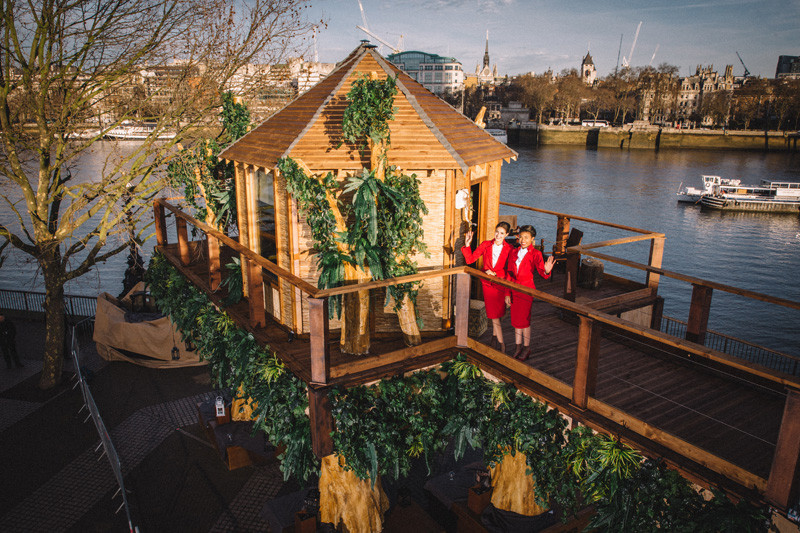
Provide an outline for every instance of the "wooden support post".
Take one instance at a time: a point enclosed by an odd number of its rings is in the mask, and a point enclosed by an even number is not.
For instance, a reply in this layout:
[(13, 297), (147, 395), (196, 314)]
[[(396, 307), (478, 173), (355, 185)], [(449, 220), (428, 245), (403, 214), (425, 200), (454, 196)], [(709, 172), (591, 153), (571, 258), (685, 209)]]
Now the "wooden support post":
[(579, 331), (575, 373), (573, 387), (572, 404), (584, 410), (588, 403), (588, 398), (595, 395), (597, 378), (598, 365), (599, 343), (601, 335), (601, 324), (583, 315), (579, 315)]
[(327, 389), (318, 389), (310, 386), (308, 389), (310, 426), (311, 432), (312, 450), (316, 457), (321, 459), (333, 453), (333, 444), (331, 436), (334, 426), (329, 397)]
[(580, 265), (581, 255), (577, 253), (568, 253), (566, 257), (566, 272), (564, 290), (564, 299), (574, 302), (576, 299), (576, 294), (578, 271)]
[(455, 328), (456, 342), (457, 346), (464, 347), (468, 346), (468, 332), (470, 300), (470, 285), (471, 275), (464, 273), (456, 274), (456, 305)]
[(557, 222), (556, 239), (554, 247), (554, 253), (557, 255), (563, 255), (566, 251), (566, 245), (570, 229), (570, 219), (564, 216), (559, 216)]
[(176, 225), (179, 249), (179, 256), (181, 264), (185, 266), (189, 264), (191, 260), (189, 248), (187, 226), (186, 220), (180, 217), (176, 216)]
[[(657, 268), (661, 268), (662, 264), (665, 237), (656, 237), (651, 240), (651, 242), (648, 265)], [(658, 287), (660, 278), (659, 274), (648, 272), (646, 278), (646, 285), (656, 294)]]
[(165, 210), (164, 206), (156, 199), (154, 202), (154, 210), (155, 230), (157, 242), (159, 246), (165, 246), (168, 242), (166, 223)]
[(329, 343), (329, 337), (328, 302), (327, 298), (308, 298), (309, 312), (310, 336), (311, 381), (314, 383), (323, 384), (327, 383), (330, 370)]
[(784, 510), (797, 501), (800, 491), (800, 391), (790, 389), (787, 394), (780, 430), (765, 493), (766, 499), (770, 502)]
[(710, 311), (713, 290), (709, 287), (701, 285), (693, 284), (693, 288), (689, 313), (686, 336), (686, 340), (700, 344), (704, 344)]
[(255, 262), (242, 258), (242, 268), (247, 270), (248, 274), (248, 284), (249, 320), (250, 326), (255, 328), (266, 326), (266, 317), (263, 287), (263, 279), (261, 267)]
[(208, 277), (210, 291), (215, 291), (219, 288), (221, 281), (221, 271), (220, 248), (219, 240), (215, 237), (209, 234), (207, 234)]
[(655, 300), (652, 306), (651, 321), (650, 328), (659, 331), (661, 330), (661, 325), (663, 316), (664, 302), (664, 298), (659, 296)]

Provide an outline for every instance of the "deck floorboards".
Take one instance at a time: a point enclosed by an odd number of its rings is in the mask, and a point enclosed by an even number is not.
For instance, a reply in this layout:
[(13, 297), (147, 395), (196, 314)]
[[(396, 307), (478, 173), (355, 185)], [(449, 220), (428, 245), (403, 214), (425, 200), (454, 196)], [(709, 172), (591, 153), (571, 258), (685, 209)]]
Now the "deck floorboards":
[[(600, 343), (596, 398), (607, 404), (764, 478), (768, 477), (782, 416), (785, 399), (784, 394), (737, 380), (681, 357), (619, 342), (615, 334), (604, 337)], [(571, 386), (574, 377), (578, 327), (556, 308), (543, 302), (535, 302), (532, 311), (532, 357), (526, 364)], [(249, 329), (247, 303), (243, 301), (225, 309), (236, 322), (250, 330), (259, 342), (270, 347), (300, 379), (310, 383), (311, 375), (308, 338), (291, 338), (287, 330), (268, 317), (266, 327)], [(481, 354), (465, 348), (453, 348), (382, 366), (379, 355), (404, 348), (399, 336), (395, 338), (373, 338), (368, 357), (375, 360), (374, 368), (331, 380), (330, 384), (349, 386), (368, 382), (450, 359), (461, 351), (479, 361), (488, 361)], [(596, 291), (579, 289), (579, 302), (585, 303), (622, 294), (632, 288), (605, 281)], [(201, 259), (188, 266), (180, 268), (195, 285), (208, 292), (206, 265)], [(337, 333), (332, 332), (330, 339), (330, 363), (332, 368), (353, 361), (353, 357), (340, 353)], [(563, 274), (556, 274), (549, 280), (537, 284), (538, 289), (560, 297), (563, 290)], [(514, 353), (514, 332), (507, 314), (502, 321), (507, 353)], [(501, 372), (518, 384), (540, 385), (506, 367)], [(477, 340), (488, 345), (491, 338), (491, 324)], [(166, 251), (174, 265), (178, 263), (174, 245), (167, 245)], [(443, 332), (427, 335), (423, 341), (450, 334)], [(212, 297), (218, 304), (225, 294), (219, 294)]]

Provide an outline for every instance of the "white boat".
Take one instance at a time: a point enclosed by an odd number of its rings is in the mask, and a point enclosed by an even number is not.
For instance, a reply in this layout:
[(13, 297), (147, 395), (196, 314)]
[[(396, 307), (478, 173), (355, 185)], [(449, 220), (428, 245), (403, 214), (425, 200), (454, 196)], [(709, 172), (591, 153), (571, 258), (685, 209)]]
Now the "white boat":
[(505, 129), (495, 128), (485, 129), (485, 131), (491, 135), (497, 140), (503, 143), (503, 144), (507, 144), (508, 139), (507, 137), (507, 133)]
[(747, 211), (781, 213), (800, 213), (800, 182), (782, 182), (766, 180), (762, 180), (759, 186), (749, 185), (733, 185), (719, 184), (713, 185), (711, 193), (701, 196), (700, 203), (703, 208), (731, 211)]
[(702, 184), (702, 188), (688, 186), (681, 189), (677, 192), (677, 202), (698, 204), (703, 195), (712, 194), (715, 185), (736, 186), (740, 185), (740, 180), (736, 179), (729, 179), (714, 175), (701, 175)]
[[(157, 125), (152, 123), (138, 123), (134, 124), (124, 123), (107, 131), (103, 134), (106, 138), (118, 140), (142, 140), (150, 138), (156, 133)], [(165, 140), (174, 138), (176, 134), (163, 131), (157, 133), (155, 138), (159, 140)]]

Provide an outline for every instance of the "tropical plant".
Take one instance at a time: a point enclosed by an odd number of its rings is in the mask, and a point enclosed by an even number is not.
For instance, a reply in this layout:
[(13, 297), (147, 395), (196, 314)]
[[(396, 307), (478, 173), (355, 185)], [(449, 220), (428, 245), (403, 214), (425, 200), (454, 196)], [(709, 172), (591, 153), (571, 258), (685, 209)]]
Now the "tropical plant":
[(397, 92), (396, 78), (388, 77), (384, 80), (371, 78), (365, 75), (355, 81), (347, 95), (349, 103), (345, 109), (342, 120), (342, 139), (363, 149), (369, 148), (368, 140), (377, 145), (383, 143), (390, 144), (390, 132), (388, 123), (394, 118), (397, 108), (393, 106), (394, 98)]
[(236, 325), (230, 317), (216, 308), (205, 294), (189, 283), (160, 253), (155, 253), (151, 261), (146, 276), (146, 280), (160, 310), (169, 316), (187, 339), (197, 346), (197, 352), (209, 365), (210, 372), (217, 386), (236, 390), (241, 387), (244, 397), (252, 398), (257, 404), (254, 408), (254, 430), (264, 431), (272, 443), (285, 445), (286, 449), (280, 457), (285, 480), (292, 476), (305, 480), (318, 473), (319, 463), (312, 452), (310, 424), (306, 411), (309, 407), (306, 384), (289, 372), (267, 346), (261, 348), (252, 335)]

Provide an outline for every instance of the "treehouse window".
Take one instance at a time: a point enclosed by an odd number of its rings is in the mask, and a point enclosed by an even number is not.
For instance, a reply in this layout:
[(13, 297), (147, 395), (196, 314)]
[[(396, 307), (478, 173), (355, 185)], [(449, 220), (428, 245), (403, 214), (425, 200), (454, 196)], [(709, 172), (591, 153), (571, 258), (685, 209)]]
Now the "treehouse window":
[(261, 252), (264, 257), (274, 261), (276, 252), (275, 239), (275, 216), (273, 174), (262, 169), (256, 170), (258, 217), (261, 240)]

